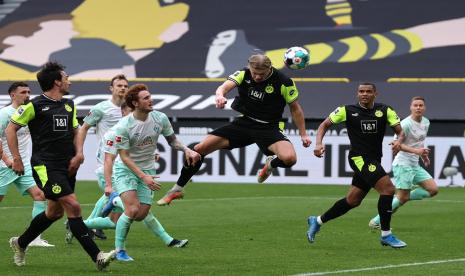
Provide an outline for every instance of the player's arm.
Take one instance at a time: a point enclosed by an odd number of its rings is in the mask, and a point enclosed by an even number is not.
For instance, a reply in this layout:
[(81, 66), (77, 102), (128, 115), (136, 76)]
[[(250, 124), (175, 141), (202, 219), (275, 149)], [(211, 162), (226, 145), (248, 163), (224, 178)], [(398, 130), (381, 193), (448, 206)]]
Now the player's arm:
[(20, 106), (11, 117), (8, 125), (5, 130), (6, 134), (7, 142), (11, 154), (13, 159), (12, 170), (18, 175), (24, 175), (24, 167), (23, 162), (20, 155), (18, 143), (17, 132), (20, 128), (26, 126), (29, 122), (35, 118), (35, 111), (32, 102)]
[(299, 130), (299, 135), (300, 133), (302, 143), (304, 147), (309, 147), (311, 143), (311, 140), (306, 131), (305, 124), (305, 120), (303, 110), (301, 106), (298, 101), (299, 100), (296, 100), (289, 104), (291, 115), (293, 119), (294, 124), (296, 125)]
[[(73, 141), (75, 149), (75, 156), (70, 160), (68, 168), (68, 173), (71, 175), (75, 175), (80, 166), (83, 162), (84, 158), (82, 154), (82, 148), (80, 149), (78, 147), (79, 126), (79, 124), (77, 118), (77, 113), (76, 106), (74, 106), (74, 108), (72, 120), (72, 124), (74, 135), (74, 139)], [(77, 154), (79, 150), (81, 150), (81, 155)]]
[(114, 161), (116, 157), (117, 156), (108, 152), (104, 152), (104, 169), (105, 189), (105, 196), (109, 196), (113, 189), (112, 186), (112, 176)]
[(150, 175), (145, 174), (135, 163), (130, 156), (128, 150), (122, 149), (118, 149), (118, 155), (119, 153), (121, 159), (126, 166), (138, 177), (152, 190), (160, 190), (161, 186), (158, 182), (156, 182), (154, 178), (158, 178), (156, 176)]
[(402, 129), (401, 123), (399, 118), (395, 111), (390, 107), (388, 107), (387, 110), (387, 120), (388, 124), (392, 127), (396, 135), (397, 135), (397, 139), (390, 143), (393, 151), (393, 154), (396, 155), (401, 149), (401, 145), (405, 139), (405, 135)]
[(215, 98), (216, 108), (223, 109), (225, 106), (227, 102), (226, 94), (237, 86), (236, 82), (233, 81), (228, 79), (221, 85), (217, 88), (215, 93), (216, 97)]
[(23, 162), (21, 158), (18, 145), (17, 132), (21, 127), (21, 126), (14, 123), (10, 122), (7, 127), (5, 131), (8, 145), (10, 152), (12, 156), (13, 160), (12, 168), (15, 173), (19, 175), (23, 175), (24, 173), (24, 169)]
[(344, 106), (340, 106), (337, 108), (319, 125), (316, 136), (316, 143), (314, 151), (314, 155), (318, 157), (322, 157), (325, 151), (325, 148), (323, 142), (323, 138), (325, 135), (327, 131), (333, 124), (337, 124), (346, 121), (346, 107)]
[(330, 128), (333, 123), (331, 121), (329, 117), (328, 117), (319, 125), (316, 136), (316, 142), (314, 151), (314, 155), (321, 158), (325, 152), (325, 148), (323, 142), (323, 138), (328, 129)]
[(83, 151), (83, 148), (88, 131), (92, 126), (85, 122), (83, 124), (75, 134), (75, 140), (76, 156), (83, 162), (85, 158)]
[(187, 163), (190, 166), (194, 166), (196, 162), (198, 162), (199, 161), (201, 157), (199, 153), (190, 149), (186, 146), (178, 139), (177, 138), (175, 134), (172, 134), (168, 136), (164, 136), (170, 146), (174, 149), (184, 152)]

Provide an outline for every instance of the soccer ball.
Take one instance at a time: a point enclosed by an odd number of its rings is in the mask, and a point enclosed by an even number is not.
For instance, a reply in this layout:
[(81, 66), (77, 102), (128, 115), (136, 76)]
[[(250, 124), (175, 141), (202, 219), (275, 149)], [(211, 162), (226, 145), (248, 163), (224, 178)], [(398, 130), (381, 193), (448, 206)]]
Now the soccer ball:
[(301, 69), (305, 68), (308, 64), (310, 59), (309, 53), (306, 49), (301, 47), (296, 46), (288, 49), (286, 51), (284, 55), (284, 64), (289, 68), (294, 70)]

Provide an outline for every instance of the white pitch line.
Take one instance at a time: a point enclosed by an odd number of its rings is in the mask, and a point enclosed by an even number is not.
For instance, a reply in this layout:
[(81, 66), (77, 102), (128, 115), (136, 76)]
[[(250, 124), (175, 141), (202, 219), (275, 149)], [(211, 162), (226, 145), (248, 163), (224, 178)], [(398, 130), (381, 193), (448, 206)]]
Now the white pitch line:
[(424, 262), (416, 263), (410, 263), (394, 265), (388, 265), (384, 266), (372, 267), (356, 269), (338, 270), (334, 271), (318, 272), (309, 273), (305, 273), (293, 275), (291, 276), (303, 276), (324, 275), (335, 274), (348, 273), (366, 271), (378, 270), (383, 269), (406, 267), (424, 265), (432, 265), (445, 263), (458, 262), (464, 262), (465, 258), (462, 258), (458, 259), (440, 260)]
[[(302, 196), (262, 196), (260, 197), (243, 197), (221, 198), (209, 198), (189, 199), (185, 199), (178, 201), (179, 203), (186, 202), (193, 202), (214, 201), (223, 201), (246, 200), (251, 200), (274, 199), (297, 199), (320, 200), (337, 200), (342, 197), (324, 197)], [(465, 201), (457, 200), (445, 200), (429, 199), (424, 202), (432, 203), (436, 202), (439, 203), (465, 203)], [(5, 209), (15, 209), (32, 208), (27, 205), (25, 206), (0, 206), (0, 210)], [(96, 203), (82, 203), (81, 206), (94, 206)], [(364, 199), (364, 201), (378, 201), (377, 197), (372, 199), (370, 198), (368, 199)]]

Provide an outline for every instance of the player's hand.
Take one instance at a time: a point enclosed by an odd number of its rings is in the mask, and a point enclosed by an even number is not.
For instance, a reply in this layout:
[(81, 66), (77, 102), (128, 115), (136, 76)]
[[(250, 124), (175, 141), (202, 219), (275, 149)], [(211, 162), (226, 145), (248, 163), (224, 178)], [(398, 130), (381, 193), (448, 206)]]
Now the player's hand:
[(388, 144), (390, 145), (391, 145), (391, 146), (393, 153), (394, 156), (398, 154), (397, 153), (401, 150), (401, 144), (399, 140), (395, 140)]
[(431, 163), (429, 157), (427, 155), (423, 156), (422, 154), (421, 158), (425, 167), (429, 167)]
[(4, 161), (5, 165), (9, 168), (11, 169), (13, 165), (13, 163), (10, 159), (6, 159), (8, 160)]
[(77, 172), (81, 164), (83, 163), (84, 159), (84, 155), (80, 154), (76, 154), (70, 161), (69, 163), (68, 170), (69, 175), (75, 175)]
[(223, 97), (225, 96), (220, 95), (216, 95), (215, 101), (216, 105), (216, 108), (223, 109), (225, 106), (227, 102), (227, 98)]
[(189, 166), (193, 166), (200, 160), (201, 156), (200, 154), (195, 151), (191, 150), (192, 149), (188, 149), (185, 151), (185, 155), (186, 161)]
[(113, 192), (112, 185), (111, 183), (110, 183), (106, 183), (104, 191), (106, 197), (107, 195), (107, 197)]
[(305, 135), (301, 136), (302, 145), (306, 148), (310, 146), (312, 142), (310, 138), (306, 133)]
[(20, 176), (24, 175), (24, 167), (23, 163), (21, 159), (14, 159), (13, 162), (11, 169), (18, 175)]
[(315, 144), (314, 154), (315, 156), (320, 158), (323, 157), (325, 150), (324, 144), (317, 144), (316, 146)]
[(157, 190), (157, 191), (161, 189), (161, 184), (154, 180), (157, 178), (159, 178), (159, 176), (149, 175), (144, 175), (142, 178), (143, 182), (153, 191), (153, 190)]
[(416, 154), (422, 157), (424, 156), (428, 157), (429, 153), (430, 153), (430, 149), (428, 148), (420, 148), (416, 149)]

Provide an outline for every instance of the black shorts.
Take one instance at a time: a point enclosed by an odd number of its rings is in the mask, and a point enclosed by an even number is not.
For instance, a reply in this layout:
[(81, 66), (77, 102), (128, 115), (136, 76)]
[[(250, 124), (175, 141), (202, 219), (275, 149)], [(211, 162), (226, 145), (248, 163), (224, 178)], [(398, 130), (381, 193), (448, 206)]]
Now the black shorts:
[(241, 148), (255, 143), (265, 155), (273, 155), (274, 153), (268, 150), (268, 147), (278, 141), (290, 141), (282, 132), (279, 127), (279, 123), (260, 123), (246, 117), (238, 117), (231, 123), (225, 126), (213, 130), (210, 134), (228, 139), (230, 145), (228, 149)]
[(349, 155), (348, 160), (351, 167), (354, 172), (354, 175), (352, 179), (352, 185), (357, 187), (367, 192), (373, 187), (374, 187), (377, 181), (386, 175), (387, 175), (379, 160), (364, 156), (353, 156)]
[(33, 168), (33, 177), (38, 187), (44, 192), (45, 198), (51, 200), (55, 201), (61, 197), (74, 193), (75, 186), (76, 180), (76, 175), (68, 176), (68, 167), (69, 161), (58, 161), (56, 162), (44, 162), (37, 164), (31, 164)]

